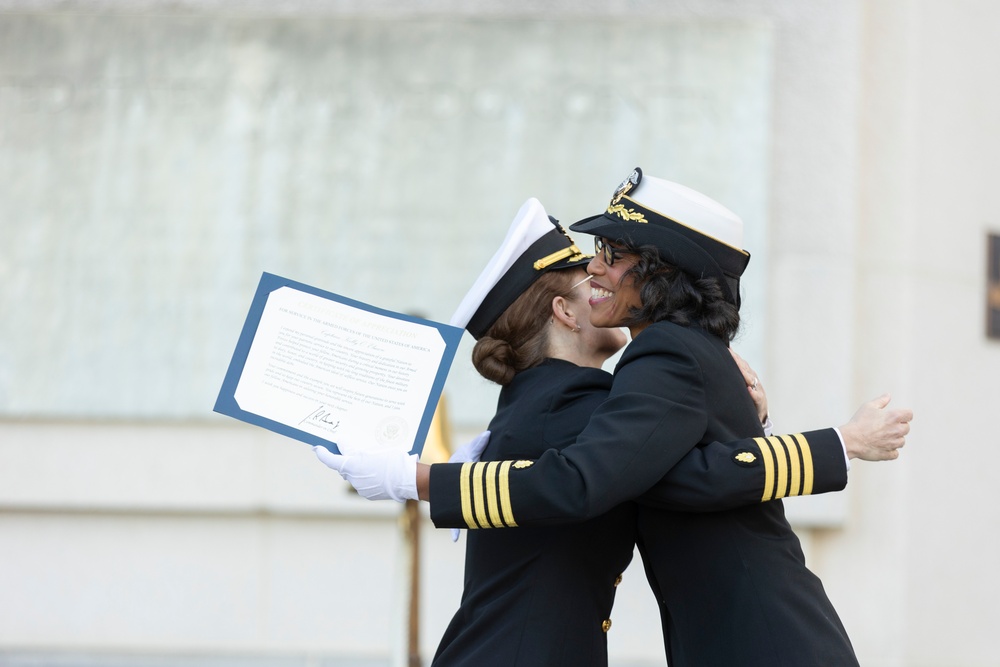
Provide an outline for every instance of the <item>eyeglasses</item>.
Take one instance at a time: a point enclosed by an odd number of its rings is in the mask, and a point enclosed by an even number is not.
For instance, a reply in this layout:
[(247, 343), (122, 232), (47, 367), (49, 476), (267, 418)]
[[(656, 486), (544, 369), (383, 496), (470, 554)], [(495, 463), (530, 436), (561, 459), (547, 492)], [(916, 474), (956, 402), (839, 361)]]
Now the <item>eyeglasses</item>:
[(635, 252), (619, 248), (615, 248), (608, 244), (606, 239), (599, 237), (595, 237), (595, 252), (600, 255), (607, 266), (612, 266), (616, 260), (621, 259), (624, 254), (633, 254)]

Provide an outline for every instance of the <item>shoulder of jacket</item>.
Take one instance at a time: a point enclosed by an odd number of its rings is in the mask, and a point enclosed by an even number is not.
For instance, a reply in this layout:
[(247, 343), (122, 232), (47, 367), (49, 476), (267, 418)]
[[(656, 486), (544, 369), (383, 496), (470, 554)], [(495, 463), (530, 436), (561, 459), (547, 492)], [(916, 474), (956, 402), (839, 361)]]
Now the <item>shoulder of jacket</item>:
[(521, 373), (521, 390), (533, 393), (538, 393), (554, 398), (560, 393), (610, 387), (613, 378), (611, 374), (601, 369), (579, 366), (566, 362), (535, 367)]
[(686, 349), (689, 343), (697, 333), (689, 328), (668, 322), (656, 322), (648, 326), (628, 344), (623, 354), (623, 358), (627, 355), (645, 354), (661, 352), (681, 346)]
[(596, 368), (578, 366), (559, 374), (559, 378), (554, 378), (551, 387), (553, 399), (557, 398), (558, 394), (575, 393), (609, 388), (614, 378), (609, 372)]

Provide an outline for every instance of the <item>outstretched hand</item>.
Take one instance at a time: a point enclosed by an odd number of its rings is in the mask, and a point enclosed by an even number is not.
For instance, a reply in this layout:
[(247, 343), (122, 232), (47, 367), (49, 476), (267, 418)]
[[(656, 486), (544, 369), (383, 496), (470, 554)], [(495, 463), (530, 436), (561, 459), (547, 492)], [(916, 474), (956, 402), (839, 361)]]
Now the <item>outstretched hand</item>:
[(890, 393), (886, 393), (862, 405), (848, 423), (840, 427), (849, 459), (857, 458), (868, 461), (895, 460), (899, 455), (899, 449), (905, 445), (905, 437), (910, 431), (910, 422), (913, 418), (912, 410), (903, 408), (891, 409), (887, 407), (891, 399)]
[(317, 446), (312, 449), (319, 460), (338, 473), (355, 488), (360, 495), (370, 500), (390, 499), (400, 502), (410, 499), (417, 499), (416, 473), (417, 455), (412, 455), (402, 452), (385, 452), (363, 453), (347, 455), (334, 454), (322, 446)]

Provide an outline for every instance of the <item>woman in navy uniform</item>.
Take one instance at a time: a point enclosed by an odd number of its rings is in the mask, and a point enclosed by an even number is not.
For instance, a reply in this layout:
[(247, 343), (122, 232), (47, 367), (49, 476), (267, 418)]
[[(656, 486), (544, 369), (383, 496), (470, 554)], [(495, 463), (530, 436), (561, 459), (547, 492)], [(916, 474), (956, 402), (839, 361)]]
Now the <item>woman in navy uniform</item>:
[[(625, 334), (617, 327), (599, 328), (590, 324), (590, 280), (583, 266), (590, 260), (546, 214), (539, 201), (531, 199), (522, 206), (505, 241), (456, 312), (451, 324), (467, 328), (477, 340), (471, 358), (480, 375), (502, 386), (497, 411), (489, 426), (491, 435), (482, 462), (538, 458), (548, 449), (571, 445), (592, 414), (607, 397), (613, 378), (600, 367), (626, 344)], [(632, 557), (637, 534), (636, 504), (627, 501), (588, 521), (571, 525), (506, 531), (469, 531), (462, 602), (439, 645), (433, 666), (476, 665), (601, 666), (607, 664), (607, 638), (615, 589)], [(693, 506), (705, 509), (727, 503), (744, 503), (742, 496), (758, 489), (730, 460), (737, 447), (716, 445), (682, 458), (653, 493), (659, 503), (678, 508)], [(845, 480), (842, 447), (835, 443), (821, 467), (830, 471), (815, 488), (841, 488)], [(760, 417), (767, 411), (763, 393), (755, 387)]]
[[(545, 449), (570, 445), (593, 411), (606, 397), (612, 380), (600, 365), (627, 342), (621, 330), (593, 328), (589, 322), (589, 281), (584, 267), (589, 260), (547, 217), (538, 200), (529, 200), (520, 210), (507, 239), (451, 322), (472, 330), (477, 342), (471, 357), (480, 375), (502, 386), (483, 461), (540, 456)], [(598, 517), (573, 525), (512, 531), (469, 531), (462, 600), (439, 645), (431, 665), (435, 667), (506, 665), (522, 667), (607, 666), (607, 640), (602, 624), (609, 618), (617, 579), (632, 559), (636, 533), (636, 513), (633, 503), (625, 503)], [(482, 282), (501, 267), (506, 269), (490, 302), (482, 303)], [(508, 306), (500, 291), (508, 291), (516, 299)], [(528, 241), (532, 244), (519, 257), (513, 254)]]
[[(683, 186), (642, 176), (636, 169), (616, 192), (605, 213), (572, 225), (571, 229), (596, 235), (598, 254), (588, 267), (592, 277), (591, 320), (597, 326), (629, 326), (633, 340), (617, 364), (612, 390), (573, 445), (512, 467), (496, 488), (493, 501), (510, 506), (504, 525), (539, 525), (584, 519), (643, 493), (694, 447), (756, 434), (743, 462), (766, 472), (761, 499), (799, 492), (814, 474), (806, 459), (818, 440), (814, 433), (772, 440), (762, 438), (761, 424), (727, 348), (738, 328), (739, 280), (750, 256), (741, 248), (742, 222), (721, 205)], [(786, 667), (858, 665), (850, 641), (818, 578), (806, 568), (802, 551), (779, 502), (758, 503), (730, 510), (699, 514), (638, 505), (638, 542), (651, 588), (659, 601), (667, 657), (671, 667)], [(469, 479), (478, 480), (477, 464), (431, 467), (429, 492), (433, 519), (438, 526), (470, 525), (465, 506), (478, 504), (462, 491)], [(900, 410), (896, 422), (901, 445), (911, 414)]]
[[(552, 450), (537, 412), (521, 423), (520, 451), (499, 446), (486, 454), (507, 460), (433, 466), (430, 471), (431, 516), (438, 526), (491, 528), (571, 523), (598, 517), (628, 500), (641, 498), (637, 511), (638, 541), (651, 585), (660, 602), (667, 653), (671, 665), (805, 665), (856, 664), (850, 644), (817, 579), (809, 573), (779, 504), (760, 501), (825, 490), (826, 468), (838, 468), (842, 487), (847, 475), (839, 438), (833, 430), (767, 439), (727, 345), (738, 323), (735, 294), (745, 258), (721, 256), (727, 271), (712, 272), (708, 281), (687, 278), (694, 260), (705, 262), (705, 250), (697, 241), (674, 239), (680, 251), (663, 251), (668, 245), (642, 236), (654, 225), (675, 233), (656, 213), (625, 196), (642, 181), (639, 172), (617, 192), (604, 220), (582, 230), (621, 240), (638, 240), (629, 245), (602, 243), (600, 256), (590, 263), (592, 322), (606, 327), (629, 325), (634, 339), (619, 363), (609, 398), (594, 409), (588, 426), (569, 448)], [(548, 595), (549, 588), (518, 589), (481, 633), (470, 629), (476, 613), (491, 609), (489, 604), (473, 605), (469, 588), (439, 658), (454, 645), (473, 651), (499, 629), (507, 639), (526, 627), (549, 630), (566, 622), (551, 608), (525, 626), (517, 621), (531, 594)], [(867, 433), (855, 420), (843, 428), (849, 456), (892, 458), (903, 437), (892, 428), (899, 420), (874, 406), (867, 409), (882, 421)], [(517, 397), (524, 407), (552, 412), (554, 392), (543, 381)], [(366, 457), (320, 457), (348, 479), (366, 467)], [(556, 640), (543, 630), (522, 647), (526, 655)], [(678, 464), (689, 469), (672, 484), (656, 482)], [(569, 643), (589, 631), (586, 620), (573, 621)], [(721, 509), (747, 503), (751, 506), (704, 515), (677, 509)], [(473, 531), (469, 536), (517, 535), (523, 531)], [(517, 424), (501, 412), (496, 423), (516, 433)], [(748, 435), (757, 436), (732, 444), (719, 457), (720, 442)], [(387, 497), (414, 497), (416, 489), (409, 488), (390, 491)], [(503, 585), (483, 597), (482, 603), (502, 596)], [(485, 590), (492, 580), (486, 571), (476, 587)], [(722, 481), (707, 481), (725, 463)], [(468, 570), (479, 568), (470, 553)], [(713, 493), (722, 500), (703, 503)], [(496, 655), (496, 646), (479, 655)], [(503, 657), (492, 664), (512, 664)], [(618, 217), (630, 226), (620, 230)]]

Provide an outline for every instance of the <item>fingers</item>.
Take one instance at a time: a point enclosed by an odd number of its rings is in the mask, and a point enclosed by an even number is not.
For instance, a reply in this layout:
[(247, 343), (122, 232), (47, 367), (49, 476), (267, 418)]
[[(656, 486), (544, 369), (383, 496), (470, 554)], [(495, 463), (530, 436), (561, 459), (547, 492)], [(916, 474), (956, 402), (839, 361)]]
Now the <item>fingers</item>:
[(887, 406), (891, 399), (891, 394), (887, 392), (871, 400), (870, 403), (877, 408), (881, 409)]
[(468, 442), (456, 449), (449, 459), (449, 463), (454, 463), (475, 462), (479, 460), (481, 454), (488, 444), (490, 435), (490, 431), (488, 430), (483, 432)]
[(899, 458), (899, 449), (880, 449), (872, 453), (871, 456), (865, 458), (864, 461), (894, 461)]
[(730, 347), (729, 351), (734, 360), (741, 371), (744, 375), (746, 377), (749, 370), (749, 364), (737, 353)]
[(729, 348), (730, 354), (736, 362), (739, 369), (747, 386), (749, 391), (754, 392), (760, 388), (758, 376), (749, 364), (737, 353), (731, 348)]
[(767, 400), (765, 390), (756, 373), (744, 359), (731, 348), (729, 348), (729, 352), (735, 361), (742, 375), (751, 399), (757, 409), (759, 418), (763, 424), (767, 420), (768, 411)]
[(878, 447), (885, 456), (883, 460), (895, 460), (899, 455), (899, 450), (906, 445), (906, 437), (910, 431), (910, 424), (906, 421), (893, 419), (889, 419), (884, 429), (882, 437)]
[(909, 432), (909, 424), (904, 422), (898, 422), (890, 420), (886, 420), (873, 434), (873, 441), (882, 447), (895, 449), (901, 447), (905, 442), (905, 437)]
[(488, 445), (491, 433), (488, 430), (483, 432), (474, 440), (471, 448), (471, 452), (474, 457), (473, 460), (477, 460)]
[[(890, 412), (885, 415), (887, 423), (892, 425), (888, 434), (888, 445), (893, 448), (895, 454), (894, 459), (898, 454), (898, 449), (905, 446), (905, 438), (909, 434), (911, 429), (910, 422), (913, 417), (913, 412), (909, 409), (897, 409)], [(883, 397), (889, 397), (886, 393)]]
[(313, 450), (318, 459), (327, 466), (339, 472), (341, 471), (344, 463), (345, 456), (334, 454), (322, 446), (314, 446)]
[(755, 376), (754, 372), (743, 358), (731, 348), (729, 348), (730, 353), (744, 377), (744, 378), (749, 386), (751, 384)]
[(887, 461), (896, 460), (899, 456), (899, 452), (898, 448), (884, 448), (873, 449), (869, 455), (861, 458), (868, 461)]

